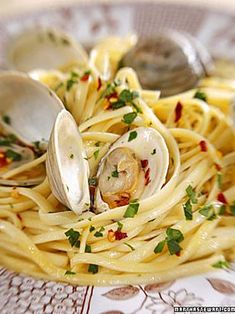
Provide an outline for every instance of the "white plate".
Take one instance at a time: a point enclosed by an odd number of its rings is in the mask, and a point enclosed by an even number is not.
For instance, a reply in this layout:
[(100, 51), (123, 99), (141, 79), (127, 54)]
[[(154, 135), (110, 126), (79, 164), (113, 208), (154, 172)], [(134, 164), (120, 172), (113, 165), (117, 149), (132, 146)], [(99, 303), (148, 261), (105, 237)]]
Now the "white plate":
[[(205, 306), (235, 306), (235, 263), (229, 271), (222, 270), (212, 273), (181, 279), (176, 281), (158, 285), (115, 287), (75, 287), (60, 283), (48, 282), (17, 274), (0, 268), (0, 314), (37, 313), (59, 313), (70, 314), (74, 313), (87, 314), (137, 314), (162, 314), (174, 313), (174, 306), (198, 305)], [(125, 3), (121, 4), (74, 5), (48, 11), (41, 11), (0, 20), (0, 68), (4, 68), (4, 52), (9, 38), (22, 31), (22, 29), (37, 25), (48, 25), (60, 28), (71, 33), (81, 42), (89, 45), (98, 39), (110, 34), (124, 35), (128, 33), (137, 32), (140, 36), (150, 35), (164, 28), (172, 28), (186, 31), (197, 37), (216, 57), (235, 58), (235, 16), (206, 9), (172, 4)]]

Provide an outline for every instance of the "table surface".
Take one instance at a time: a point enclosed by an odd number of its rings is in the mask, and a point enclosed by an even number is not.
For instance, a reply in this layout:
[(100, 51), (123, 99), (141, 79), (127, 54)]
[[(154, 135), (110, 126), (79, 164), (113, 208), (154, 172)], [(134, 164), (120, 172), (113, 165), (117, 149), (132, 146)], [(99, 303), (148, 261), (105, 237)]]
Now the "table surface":
[[(124, 0), (0, 0), (0, 17), (3, 16), (13, 15), (22, 12), (29, 12), (41, 8), (49, 8), (57, 6), (67, 5), (71, 3), (77, 3), (100, 2), (127, 2)], [(176, 0), (152, 0), (152, 2), (180, 3), (188, 4), (193, 5), (207, 6), (215, 8), (219, 10), (228, 11), (235, 11), (235, 0)], [(133, 2), (144, 1), (151, 1), (149, 0), (132, 0)]]

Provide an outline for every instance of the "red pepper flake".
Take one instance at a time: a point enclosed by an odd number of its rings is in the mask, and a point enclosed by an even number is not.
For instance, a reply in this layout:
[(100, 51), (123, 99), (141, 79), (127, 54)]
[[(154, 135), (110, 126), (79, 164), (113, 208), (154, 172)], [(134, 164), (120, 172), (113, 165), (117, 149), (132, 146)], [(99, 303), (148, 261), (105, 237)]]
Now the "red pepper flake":
[(145, 173), (145, 186), (146, 186), (151, 182), (150, 177), (150, 168), (148, 168)]
[(98, 77), (98, 82), (97, 91), (99, 91), (102, 86), (102, 82), (100, 77)]
[(1, 168), (8, 165), (10, 163), (6, 157), (5, 153), (1, 152), (0, 155), (0, 168)]
[(178, 122), (180, 119), (182, 115), (183, 104), (182, 106), (181, 102), (177, 102), (177, 104), (175, 108), (175, 118), (174, 122)]
[(113, 242), (116, 240), (121, 240), (125, 238), (127, 238), (127, 233), (123, 232), (119, 230), (116, 230), (115, 232), (111, 229), (109, 230), (108, 231), (108, 236), (107, 234), (108, 241)]
[(123, 193), (119, 195), (119, 199), (115, 200), (116, 205), (119, 206), (124, 206), (129, 204), (130, 198), (130, 194), (126, 192)]
[(127, 237), (127, 233), (123, 232), (119, 230), (115, 231), (114, 235), (115, 233), (115, 239), (117, 240), (121, 240)]
[(179, 252), (175, 253), (175, 254), (178, 258), (181, 254), (180, 250)]
[(85, 82), (89, 79), (90, 73), (85, 73), (81, 78), (80, 80), (84, 82)]
[(207, 152), (207, 150), (208, 150), (206, 141), (203, 140), (199, 142), (200, 150), (203, 152)]
[(222, 168), (219, 164), (215, 163), (215, 167), (217, 171), (221, 171)]
[(141, 164), (142, 168), (146, 168), (148, 165), (148, 160), (147, 159), (145, 160), (141, 160)]
[(109, 100), (112, 99), (113, 99), (117, 100), (118, 98), (118, 94), (115, 90), (114, 92), (106, 96), (105, 98)]
[(228, 202), (225, 196), (221, 191), (219, 194), (218, 192), (217, 199), (218, 201), (224, 204), (228, 204)]

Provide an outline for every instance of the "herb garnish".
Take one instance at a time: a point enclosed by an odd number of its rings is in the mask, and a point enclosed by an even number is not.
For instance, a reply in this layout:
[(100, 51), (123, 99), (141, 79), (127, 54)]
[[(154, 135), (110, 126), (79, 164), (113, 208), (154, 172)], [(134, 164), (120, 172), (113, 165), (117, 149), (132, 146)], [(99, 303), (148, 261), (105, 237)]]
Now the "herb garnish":
[(194, 98), (202, 100), (206, 102), (207, 101), (207, 97), (206, 94), (202, 91), (196, 91), (196, 92), (193, 97)]
[(119, 221), (117, 221), (118, 227), (118, 229), (116, 230), (121, 231), (123, 227), (123, 224)]
[(99, 153), (99, 149), (97, 150), (93, 153), (93, 155), (95, 159), (95, 161), (98, 157)]
[(11, 159), (13, 161), (21, 161), (22, 159), (22, 155), (10, 149), (8, 149), (5, 154), (7, 158)]
[(76, 273), (72, 271), (67, 270), (65, 273), (65, 275), (75, 275)]
[(139, 203), (130, 203), (127, 208), (124, 214), (124, 217), (126, 218), (130, 217), (128, 218), (132, 218), (137, 214), (139, 207)]
[(85, 249), (86, 254), (87, 253), (91, 253), (91, 246), (86, 244)]
[(155, 147), (151, 153), (151, 155), (155, 155), (156, 153), (156, 149)]
[(156, 254), (162, 252), (163, 248), (164, 248), (165, 244), (167, 244), (168, 249), (171, 255), (175, 254), (178, 255), (182, 249), (179, 244), (181, 242), (184, 240), (184, 237), (181, 231), (177, 229), (175, 229), (168, 227), (166, 231), (166, 239), (158, 243), (154, 250), (155, 255)]
[(231, 213), (234, 217), (235, 215), (235, 205), (231, 205), (230, 207)]
[(74, 246), (78, 248), (80, 247), (80, 239), (79, 241), (80, 233), (77, 231), (76, 231), (73, 228), (69, 229), (69, 230), (65, 232), (65, 234), (67, 237), (72, 247)]
[(128, 113), (123, 116), (123, 120), (122, 121), (127, 124), (129, 125), (134, 121), (137, 116), (137, 113), (135, 112), (131, 112), (129, 113)]
[(132, 131), (132, 133), (131, 131), (128, 138), (128, 142), (129, 142), (133, 140), (137, 137), (137, 132), (136, 131)]
[(91, 186), (97, 186), (98, 182), (98, 179), (95, 177), (91, 178), (88, 179), (88, 184)]
[(70, 159), (73, 159), (74, 158), (74, 154), (70, 154)]
[(89, 232), (90, 231), (91, 232), (95, 230), (95, 227), (94, 226), (90, 226)]
[(208, 204), (204, 206), (199, 210), (199, 213), (207, 218), (207, 220), (213, 220), (217, 217), (213, 207), (211, 204)]
[(98, 232), (97, 230), (94, 234), (95, 237), (103, 237), (103, 233), (102, 232), (106, 229), (103, 227), (101, 227)]
[(115, 170), (111, 172), (111, 176), (116, 178), (119, 177), (119, 172), (117, 170), (117, 166)]
[(2, 117), (2, 118), (5, 123), (9, 125), (11, 124), (11, 118), (9, 116), (5, 115)]
[(92, 274), (98, 273), (98, 265), (93, 264), (89, 264), (88, 271), (89, 272), (94, 273)]
[(190, 199), (183, 205), (183, 207), (186, 220), (192, 220), (193, 218), (192, 205)]
[(219, 189), (221, 189), (222, 185), (222, 174), (223, 173), (219, 172), (217, 174), (217, 184)]
[(226, 260), (222, 261), (219, 261), (211, 265), (213, 266), (211, 267), (223, 269), (227, 269), (231, 266), (230, 265)]

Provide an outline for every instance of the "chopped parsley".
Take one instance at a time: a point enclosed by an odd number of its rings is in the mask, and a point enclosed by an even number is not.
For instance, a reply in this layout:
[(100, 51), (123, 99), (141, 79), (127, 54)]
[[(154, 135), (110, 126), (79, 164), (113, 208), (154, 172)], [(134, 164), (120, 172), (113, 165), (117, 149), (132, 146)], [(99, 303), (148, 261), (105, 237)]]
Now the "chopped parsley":
[(8, 149), (5, 154), (7, 158), (11, 159), (13, 161), (21, 161), (22, 159), (22, 155), (10, 149)]
[(151, 153), (151, 155), (155, 155), (156, 153), (156, 149), (155, 147)]
[(119, 177), (119, 172), (117, 171), (117, 167), (116, 170), (112, 171), (111, 176), (117, 178)]
[(213, 266), (211, 267), (223, 269), (227, 269), (231, 266), (230, 265), (226, 260), (222, 261), (219, 261), (211, 265)]
[(70, 159), (73, 159), (74, 158), (74, 154), (70, 154)]
[(193, 218), (192, 205), (190, 199), (183, 205), (183, 207), (186, 220), (192, 220)]
[(93, 274), (98, 273), (98, 265), (93, 264), (89, 264), (88, 268), (88, 272), (93, 273)]
[(69, 91), (70, 91), (70, 90), (73, 86), (73, 85), (78, 83), (79, 82), (75, 79), (71, 78), (67, 80), (66, 85), (66, 90)]
[(86, 254), (87, 253), (91, 253), (91, 246), (86, 244), (85, 249)]
[(89, 232), (90, 231), (91, 232), (95, 230), (95, 227), (94, 226), (90, 226)]
[(230, 207), (231, 213), (234, 217), (235, 215), (235, 205), (231, 205)]
[(5, 115), (2, 117), (2, 118), (5, 123), (9, 125), (11, 124), (11, 118), (9, 116)]
[(98, 179), (95, 177), (91, 178), (88, 179), (88, 184), (91, 186), (97, 186), (98, 182)]
[(190, 200), (193, 204), (197, 204), (196, 193), (193, 189), (191, 185), (190, 185), (186, 188), (186, 192)]
[(132, 131), (132, 133), (131, 131), (129, 135), (128, 142), (129, 142), (133, 140), (137, 137), (137, 132), (136, 131)]
[(65, 234), (67, 237), (72, 247), (74, 247), (74, 246), (78, 248), (80, 247), (80, 239), (79, 241), (80, 233), (77, 231), (76, 231), (72, 228), (70, 229), (69, 230), (65, 232)]
[(162, 252), (166, 242), (164, 239), (163, 241), (159, 242), (155, 248), (154, 251), (155, 254)]
[(207, 97), (205, 93), (201, 91), (196, 91), (196, 92), (193, 97), (194, 98), (202, 100), (206, 102), (207, 101)]
[(64, 84), (65, 83), (61, 82), (54, 88), (54, 91), (57, 92), (60, 88), (64, 86)]
[(223, 173), (219, 172), (217, 174), (217, 184), (219, 189), (221, 189), (222, 185), (222, 174)]
[(114, 110), (124, 107), (126, 105), (125, 102), (119, 100), (117, 101), (112, 103), (112, 109)]
[(162, 252), (163, 248), (164, 248), (165, 244), (167, 244), (168, 249), (171, 255), (175, 254), (178, 255), (182, 249), (179, 244), (181, 242), (184, 240), (184, 237), (181, 231), (177, 229), (175, 229), (168, 227), (166, 231), (166, 239), (158, 243), (154, 250), (155, 255), (156, 254)]
[(0, 137), (0, 146), (11, 146), (11, 144), (16, 143), (17, 139), (15, 135), (14, 134), (10, 134), (4, 137)]
[(123, 120), (122, 121), (127, 124), (129, 125), (134, 121), (137, 116), (137, 113), (135, 112), (131, 112), (129, 113), (128, 113), (123, 116)]
[(97, 150), (93, 153), (93, 155), (95, 159), (95, 161), (98, 157), (99, 153), (99, 149)]
[(207, 220), (212, 220), (216, 218), (217, 217), (215, 213), (212, 205), (209, 204), (204, 206), (199, 210), (199, 213), (207, 218)]
[(64, 45), (70, 45), (70, 41), (66, 38), (62, 37), (61, 39), (61, 43)]
[(96, 145), (94, 146), (99, 147), (101, 142), (99, 141), (94, 144)]
[(225, 205), (221, 205), (219, 209), (219, 213), (217, 214), (221, 215), (225, 215), (224, 214), (226, 210), (226, 206)]
[(118, 228), (118, 229), (116, 230), (121, 231), (123, 227), (123, 224), (119, 221), (117, 222)]
[(139, 207), (139, 203), (130, 203), (127, 208), (124, 214), (124, 217), (127, 218), (133, 218), (138, 212)]
[(103, 233), (102, 232), (106, 229), (103, 227), (101, 227), (98, 232), (97, 230), (94, 234), (95, 237), (103, 237)]
[(65, 275), (75, 275), (76, 273), (72, 271), (67, 270), (65, 273)]

